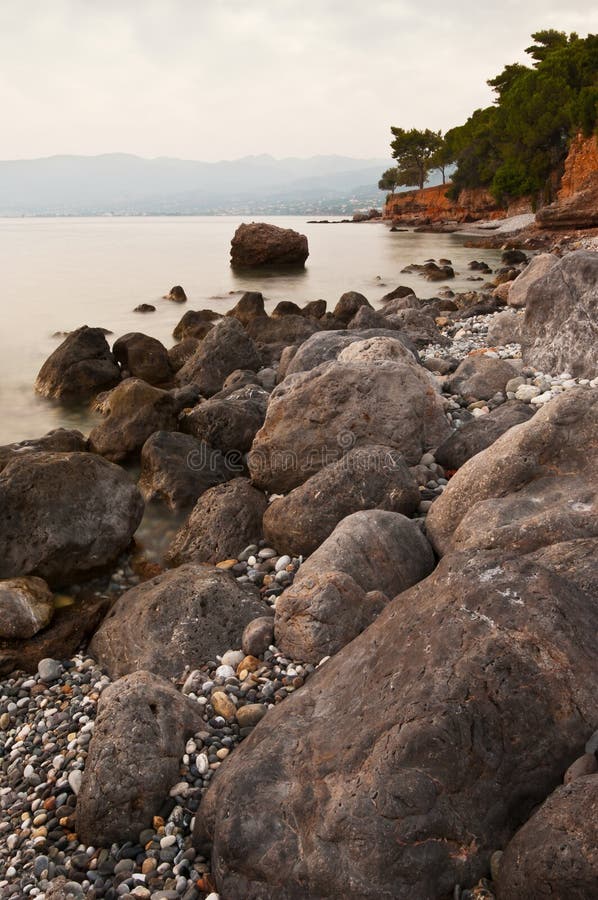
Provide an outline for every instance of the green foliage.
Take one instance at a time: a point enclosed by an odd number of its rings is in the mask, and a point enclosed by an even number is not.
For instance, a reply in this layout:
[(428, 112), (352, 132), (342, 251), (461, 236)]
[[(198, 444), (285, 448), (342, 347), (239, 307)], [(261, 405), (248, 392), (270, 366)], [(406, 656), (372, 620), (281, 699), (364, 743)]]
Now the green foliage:
[(386, 191), (393, 193), (400, 184), (399, 177), (399, 173), (398, 168), (394, 167), (385, 171), (378, 183), (379, 190)]
[(414, 178), (414, 180), (402, 180), (401, 184), (416, 184), (422, 189), (429, 171), (434, 166), (432, 162), (434, 155), (442, 145), (441, 132), (434, 132), (429, 129), (422, 131), (415, 129), (406, 130), (399, 127), (390, 127), (395, 140), (391, 141), (392, 157), (397, 160), (402, 179)]
[[(526, 51), (534, 61), (531, 68), (518, 63), (507, 65), (500, 74), (488, 82), (496, 94), (495, 105), (475, 111), (465, 124), (449, 131), (443, 141), (439, 133), (426, 131), (415, 133), (434, 135), (441, 141), (437, 148), (428, 148), (424, 155), (424, 171), (439, 166), (442, 159), (457, 163), (450, 192), (455, 198), (463, 187), (488, 187), (498, 200), (505, 202), (513, 198), (546, 192), (551, 173), (562, 163), (571, 140), (580, 129), (586, 135), (592, 134), (598, 127), (598, 35), (588, 35), (585, 39), (549, 28), (532, 34), (533, 43)], [(398, 138), (402, 150), (413, 133), (393, 128), (393, 152)]]

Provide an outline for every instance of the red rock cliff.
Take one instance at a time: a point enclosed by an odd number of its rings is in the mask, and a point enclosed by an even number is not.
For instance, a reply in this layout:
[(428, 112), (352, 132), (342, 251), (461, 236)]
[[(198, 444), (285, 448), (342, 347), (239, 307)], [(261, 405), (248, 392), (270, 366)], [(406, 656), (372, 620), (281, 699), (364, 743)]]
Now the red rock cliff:
[(475, 219), (500, 217), (505, 214), (504, 210), (500, 210), (491, 195), (483, 189), (462, 190), (456, 202), (445, 197), (450, 184), (445, 184), (396, 194), (389, 197), (385, 206), (384, 216), (397, 221), (420, 220), (428, 219), (433, 222), (454, 220), (459, 221), (470, 221)]
[(598, 180), (598, 139), (595, 135), (585, 139), (580, 133), (571, 144), (565, 163), (564, 171), (558, 193), (558, 201), (562, 202), (581, 190), (590, 176)]

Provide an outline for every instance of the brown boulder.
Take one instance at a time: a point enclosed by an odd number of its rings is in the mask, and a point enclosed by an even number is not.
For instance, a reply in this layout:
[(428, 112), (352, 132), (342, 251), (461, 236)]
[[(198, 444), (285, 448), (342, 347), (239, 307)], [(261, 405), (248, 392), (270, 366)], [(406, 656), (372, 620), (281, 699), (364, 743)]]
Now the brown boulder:
[(350, 291), (345, 293), (341, 296), (334, 309), (333, 314), (336, 319), (346, 324), (353, 318), (362, 307), (367, 307), (371, 309), (371, 305), (367, 299), (363, 294), (354, 291)]
[(121, 376), (120, 370), (111, 352), (102, 329), (83, 326), (69, 334), (42, 366), (35, 382), (35, 390), (46, 397), (68, 401), (82, 401), (89, 400), (101, 391), (112, 388), (119, 383)]
[(490, 446), (503, 434), (514, 426), (530, 419), (535, 412), (529, 404), (514, 400), (502, 404), (488, 414), (475, 419), (459, 428), (436, 449), (434, 454), (436, 462), (445, 469), (457, 470), (469, 459)]
[(39, 438), (25, 440), (0, 447), (0, 471), (14, 458), (37, 452), (85, 452), (87, 448), (87, 440), (79, 430), (59, 428), (51, 431)]
[(419, 350), (431, 343), (447, 347), (451, 342), (439, 330), (432, 316), (423, 310), (413, 308), (401, 309), (392, 315), (385, 315), (386, 327), (395, 327), (408, 337)]
[(244, 293), (234, 307), (225, 314), (229, 317), (233, 317), (237, 319), (244, 325), (256, 319), (263, 319), (268, 317), (265, 311), (263, 293), (250, 291)]
[(295, 303), (291, 301), (280, 301), (272, 311), (271, 314), (271, 318), (280, 318), (291, 315), (302, 316), (304, 311)]
[(94, 636), (89, 651), (105, 667), (113, 679), (137, 670), (145, 669), (168, 678), (179, 677), (187, 665), (194, 670), (214, 658), (226, 648), (240, 646), (244, 628), (252, 619), (267, 614), (268, 606), (257, 597), (254, 591), (242, 588), (230, 574), (220, 569), (198, 564), (187, 564), (166, 572), (123, 593)]
[(179, 777), (180, 758), (184, 751), (186, 740), (203, 727), (200, 707), (178, 692), (167, 680), (145, 671), (138, 671), (108, 685), (101, 696), (76, 807), (76, 827), (80, 840), (96, 847), (109, 847), (112, 843), (137, 842), (141, 831), (151, 827), (154, 815), (167, 815), (174, 804), (168, 793)]
[(503, 360), (481, 354), (479, 355), (466, 357), (460, 364), (448, 381), (447, 388), (450, 392), (460, 395), (466, 399), (483, 400), (489, 400), (497, 393), (504, 392), (507, 382), (518, 374), (512, 365)]
[(159, 341), (147, 335), (140, 333), (128, 333), (118, 339), (113, 346), (113, 354), (116, 361), (133, 376), (141, 379), (150, 384), (155, 385), (163, 384), (172, 378), (172, 371), (167, 350)]
[(598, 775), (593, 774), (581, 777), (555, 791), (509, 843), (500, 861), (497, 887), (499, 900), (589, 900), (596, 895), (598, 883)]
[(54, 611), (53, 596), (45, 580), (32, 576), (0, 580), (0, 639), (20, 639), (32, 637), (49, 623)]
[(146, 501), (161, 500), (174, 510), (192, 507), (200, 496), (208, 489), (228, 479), (234, 474), (230, 470), (222, 453), (205, 442), (196, 439), (190, 435), (175, 432), (159, 431), (151, 435), (143, 446), (141, 453), (141, 469), (138, 487)]
[(212, 328), (215, 321), (221, 318), (221, 314), (209, 309), (201, 310), (187, 310), (175, 327), (173, 331), (173, 337), (177, 340), (183, 340), (190, 337), (203, 339), (208, 332)]
[(258, 543), (262, 537), (262, 518), (267, 504), (264, 495), (253, 487), (246, 478), (235, 478), (225, 483), (218, 485), (204, 492), (196, 504), (188, 520), (176, 534), (167, 551), (167, 559), (176, 566), (186, 562), (216, 563), (226, 559), (235, 558), (248, 545)]
[(410, 515), (419, 505), (419, 490), (408, 468), (398, 452), (379, 445), (366, 445), (350, 451), (339, 461), (326, 466), (283, 498), (274, 500), (268, 506), (263, 518), (264, 533), (267, 543), (298, 556), (313, 553), (329, 536), (341, 520), (352, 513), (366, 509), (379, 509)]
[(257, 372), (261, 365), (261, 360), (254, 343), (238, 320), (229, 317), (220, 320), (201, 342), (196, 351), (178, 372), (176, 377), (177, 383), (183, 385), (192, 383), (197, 385), (203, 396), (211, 396), (221, 390), (225, 380), (236, 369), (249, 369)]
[(598, 718), (598, 700), (594, 686), (598, 652), (594, 636), (598, 623), (598, 609), (593, 598), (540, 566), (502, 552), (452, 555), (443, 560), (433, 574), (392, 601), (369, 628), (320, 668), (302, 689), (273, 709), (218, 773), (196, 816), (194, 844), (203, 850), (207, 838), (212, 844), (212, 865), (218, 891), (229, 900), (346, 896), (347, 884), (358, 898), (451, 897), (457, 885), (470, 887), (488, 872), (491, 852), (505, 844), (538, 803), (557, 785), (567, 767), (580, 753)]
[[(187, 361), (196, 351), (199, 346), (200, 339), (195, 337), (187, 337), (168, 350), (168, 357), (171, 368), (174, 373), (178, 372), (184, 365)], [(202, 337), (206, 336), (203, 333)]]
[(254, 383), (232, 392), (225, 398), (214, 397), (184, 413), (180, 421), (181, 429), (226, 454), (235, 453), (239, 462), (242, 455), (249, 450), (257, 432), (263, 426), (268, 398), (268, 393)]
[(238, 268), (279, 265), (303, 267), (309, 254), (307, 237), (291, 229), (285, 229), (265, 223), (241, 224), (237, 229), (231, 243), (231, 265)]
[(543, 277), (558, 263), (558, 257), (550, 253), (543, 253), (534, 256), (526, 267), (517, 277), (514, 281), (508, 283), (508, 288), (506, 301), (510, 307), (518, 308), (525, 307), (527, 300), (527, 294), (532, 284)]
[(164, 298), (175, 302), (182, 303), (187, 301), (187, 297), (185, 292), (181, 285), (176, 285), (171, 288), (169, 292)]

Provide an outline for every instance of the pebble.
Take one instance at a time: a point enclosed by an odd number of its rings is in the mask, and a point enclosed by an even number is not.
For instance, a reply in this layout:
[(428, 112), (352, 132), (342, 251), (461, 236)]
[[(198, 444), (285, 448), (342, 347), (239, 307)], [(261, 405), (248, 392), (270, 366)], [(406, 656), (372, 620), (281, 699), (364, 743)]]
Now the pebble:
[(60, 678), (63, 668), (61, 664), (58, 660), (49, 658), (43, 658), (38, 665), (38, 674), (42, 682), (50, 683), (56, 681)]

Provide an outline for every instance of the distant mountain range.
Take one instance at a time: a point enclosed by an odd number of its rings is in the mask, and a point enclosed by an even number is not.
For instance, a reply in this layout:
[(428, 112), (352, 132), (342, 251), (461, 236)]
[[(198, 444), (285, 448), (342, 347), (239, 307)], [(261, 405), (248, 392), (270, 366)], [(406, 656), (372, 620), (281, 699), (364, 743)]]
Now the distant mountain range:
[(252, 214), (258, 213), (341, 214), (372, 205), (381, 206), (385, 196), (376, 186), (382, 172), (393, 163), (387, 159), (362, 159), (340, 156), (276, 159), (268, 155), (250, 156), (235, 160), (210, 163), (170, 158), (147, 159), (132, 155), (115, 153), (96, 156), (57, 156), (30, 160), (0, 161), (0, 216), (51, 215)]

